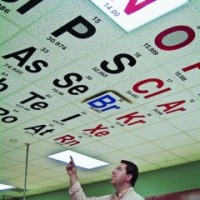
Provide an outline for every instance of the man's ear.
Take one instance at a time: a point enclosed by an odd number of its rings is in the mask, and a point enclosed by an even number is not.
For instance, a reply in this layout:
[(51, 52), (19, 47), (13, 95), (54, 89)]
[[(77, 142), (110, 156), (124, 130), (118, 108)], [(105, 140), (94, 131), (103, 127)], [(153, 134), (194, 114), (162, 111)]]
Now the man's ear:
[(127, 176), (127, 180), (130, 181), (132, 178), (132, 174), (128, 174)]

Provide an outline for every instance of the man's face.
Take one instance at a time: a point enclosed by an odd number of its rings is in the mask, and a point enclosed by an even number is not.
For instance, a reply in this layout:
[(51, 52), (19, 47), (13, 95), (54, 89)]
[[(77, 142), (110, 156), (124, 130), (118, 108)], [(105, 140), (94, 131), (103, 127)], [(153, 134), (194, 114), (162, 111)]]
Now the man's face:
[(111, 182), (113, 185), (120, 185), (126, 182), (129, 175), (126, 174), (126, 167), (127, 165), (123, 163), (120, 163), (113, 171), (112, 173)]

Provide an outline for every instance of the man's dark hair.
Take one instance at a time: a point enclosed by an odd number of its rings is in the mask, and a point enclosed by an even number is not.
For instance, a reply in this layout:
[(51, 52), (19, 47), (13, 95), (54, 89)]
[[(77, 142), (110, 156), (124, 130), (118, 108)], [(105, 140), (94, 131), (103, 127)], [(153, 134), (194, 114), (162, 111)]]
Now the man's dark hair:
[(139, 175), (138, 169), (137, 165), (129, 161), (123, 160), (121, 160), (121, 163), (128, 165), (126, 167), (126, 172), (127, 174), (131, 174), (132, 176), (132, 180), (131, 178), (130, 182), (132, 186), (133, 187), (134, 187), (137, 179)]

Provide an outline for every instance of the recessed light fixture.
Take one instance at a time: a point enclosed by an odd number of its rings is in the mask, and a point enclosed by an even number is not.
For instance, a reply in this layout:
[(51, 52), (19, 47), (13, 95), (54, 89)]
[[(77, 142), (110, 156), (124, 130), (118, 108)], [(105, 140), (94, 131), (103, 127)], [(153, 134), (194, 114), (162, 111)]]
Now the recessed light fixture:
[(58, 153), (48, 156), (48, 157), (65, 163), (69, 163), (70, 161), (70, 156), (74, 158), (73, 159), (75, 163), (76, 166), (84, 168), (89, 169), (95, 168), (103, 166), (108, 165), (108, 163), (92, 158), (85, 155), (74, 152), (70, 150), (69, 150), (62, 152)]
[(189, 3), (189, 0), (175, 0), (177, 1), (171, 0), (123, 0), (125, 1), (119, 0), (112, 1), (104, 0), (89, 0), (92, 2), (106, 14), (116, 23), (127, 32), (129, 32), (163, 15), (187, 3)]
[(0, 184), (0, 190), (8, 190), (13, 188), (15, 187), (3, 184)]

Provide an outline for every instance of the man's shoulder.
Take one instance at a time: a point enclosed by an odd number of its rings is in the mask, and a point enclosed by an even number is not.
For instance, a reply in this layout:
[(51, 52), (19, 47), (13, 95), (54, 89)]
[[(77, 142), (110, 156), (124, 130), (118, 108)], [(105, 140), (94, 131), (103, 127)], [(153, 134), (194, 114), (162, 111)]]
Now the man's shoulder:
[(132, 192), (134, 200), (145, 200), (142, 196), (137, 193), (136, 191), (132, 190)]

